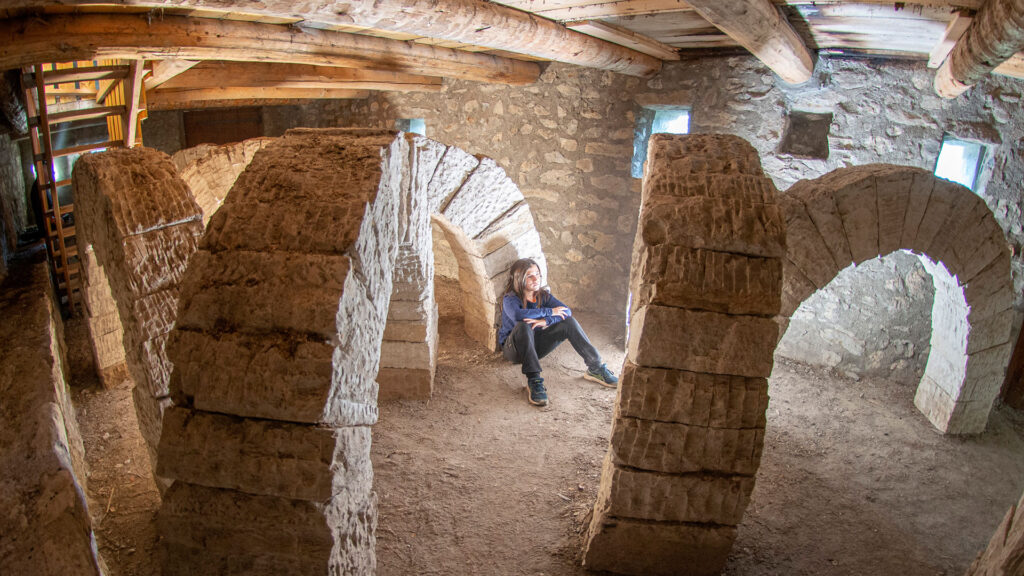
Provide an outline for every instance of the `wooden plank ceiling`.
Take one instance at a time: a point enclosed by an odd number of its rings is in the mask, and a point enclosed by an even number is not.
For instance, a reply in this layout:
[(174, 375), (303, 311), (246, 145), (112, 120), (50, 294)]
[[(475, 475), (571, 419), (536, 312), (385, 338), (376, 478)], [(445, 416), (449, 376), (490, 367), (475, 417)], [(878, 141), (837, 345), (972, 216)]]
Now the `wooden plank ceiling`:
[[(0, 69), (47, 61), (100, 57), (147, 60), (146, 92), (153, 107), (202, 107), (246, 100), (290, 102), (309, 98), (361, 98), (373, 90), (439, 91), (444, 78), (515, 84), (533, 83), (540, 73), (539, 61), (561, 61), (639, 76), (656, 75), (663, 61), (678, 60), (681, 54), (750, 51), (788, 83), (802, 82), (810, 77), (814, 52), (920, 59), (937, 68), (975, 15), (987, 0), (919, 0), (915, 2), (822, 0), (355, 0), (346, 4), (304, 3), (302, 14), (287, 0), (106, 0), (7, 0), (0, 12), (0, 32), (9, 40), (0, 50)], [(1020, 54), (995, 72), (1023, 77)]]

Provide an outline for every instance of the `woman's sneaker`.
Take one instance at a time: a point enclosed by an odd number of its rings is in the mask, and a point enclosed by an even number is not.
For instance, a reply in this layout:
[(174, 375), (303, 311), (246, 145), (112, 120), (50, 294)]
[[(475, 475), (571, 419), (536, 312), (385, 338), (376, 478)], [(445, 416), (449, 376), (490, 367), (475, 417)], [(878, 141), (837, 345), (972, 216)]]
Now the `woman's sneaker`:
[(527, 383), (528, 399), (531, 404), (538, 406), (546, 406), (548, 402), (547, 394), (543, 382), (544, 382), (543, 378), (530, 378)]
[(586, 379), (597, 382), (603, 386), (611, 388), (617, 387), (618, 379), (611, 371), (607, 369), (606, 365), (602, 364), (597, 369), (589, 369), (585, 372), (584, 377)]

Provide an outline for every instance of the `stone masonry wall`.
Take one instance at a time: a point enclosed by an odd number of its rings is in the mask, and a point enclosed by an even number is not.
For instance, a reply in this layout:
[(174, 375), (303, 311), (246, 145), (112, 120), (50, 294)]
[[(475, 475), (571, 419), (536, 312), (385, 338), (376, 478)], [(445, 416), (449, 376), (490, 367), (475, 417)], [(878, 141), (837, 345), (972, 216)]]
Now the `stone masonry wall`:
[(45, 261), (32, 262), (17, 260), (12, 263), (11, 276), (0, 288), (0, 387), (4, 399), (0, 403), (0, 511), (0, 563), (4, 573), (49, 576), (73, 574), (99, 576), (104, 572), (98, 555), (86, 498), (87, 472), (83, 446), (65, 377), (62, 328)]
[[(827, 289), (815, 292), (793, 315), (776, 352), (782, 356), (809, 364), (838, 370), (846, 376), (856, 379), (862, 376), (885, 377), (910, 384), (919, 382), (924, 371), (930, 348), (928, 344), (931, 332), (930, 313), (934, 292), (931, 279), (916, 256), (902, 251), (844, 269)], [(926, 306), (928, 318), (921, 319), (921, 306)]]
[[(1024, 246), (1024, 115), (1019, 114), (1024, 82), (993, 75), (956, 100), (942, 100), (932, 90), (933, 73), (923, 63), (820, 58), (813, 80), (798, 87), (786, 86), (754, 58), (736, 56), (703, 58), (667, 64), (660, 75), (648, 81), (552, 63), (534, 86), (519, 87), (494, 86), (467, 82), (446, 82), (442, 94), (381, 94), (364, 101), (325, 101), (297, 107), (264, 108), (265, 126), (356, 126), (391, 127), (396, 118), (425, 118), (428, 136), (493, 157), (508, 171), (532, 206), (551, 269), (551, 283), (557, 294), (578, 306), (624, 314), (629, 258), (639, 201), (639, 181), (628, 177), (634, 122), (640, 105), (677, 105), (691, 108), (691, 131), (737, 134), (750, 142), (759, 153), (765, 172), (782, 191), (799, 179), (815, 178), (838, 167), (882, 162), (933, 169), (944, 134), (981, 141), (990, 147), (981, 180), (985, 198), (1018, 255)], [(833, 113), (827, 160), (802, 158), (778, 152), (789, 110)], [(908, 292), (892, 283), (894, 277), (921, 274), (921, 267), (902, 264), (871, 288), (881, 300), (903, 299), (910, 306), (906, 318), (929, 318), (932, 291)], [(885, 338), (865, 340), (863, 352), (869, 363), (882, 366), (923, 363), (929, 340), (911, 340), (915, 357), (906, 359), (906, 346), (883, 348)], [(1017, 316), (1024, 305), (1022, 297), (1024, 262), (1019, 255), (1013, 261)], [(836, 354), (844, 354), (841, 345), (829, 345), (825, 324), (807, 327), (807, 342), (823, 342)], [(889, 325), (894, 333), (921, 334), (903, 322)], [(852, 331), (862, 330), (858, 318), (839, 318)], [(831, 301), (848, 298), (834, 290)]]

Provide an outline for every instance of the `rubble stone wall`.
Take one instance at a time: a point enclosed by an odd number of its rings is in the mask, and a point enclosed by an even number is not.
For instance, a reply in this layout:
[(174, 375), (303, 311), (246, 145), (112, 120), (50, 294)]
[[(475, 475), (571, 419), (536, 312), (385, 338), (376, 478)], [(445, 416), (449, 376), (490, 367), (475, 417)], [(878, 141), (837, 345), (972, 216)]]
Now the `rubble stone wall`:
[(923, 169), (883, 165), (868, 165), (837, 170), (817, 179), (800, 181), (778, 197), (786, 221), (787, 239), (781, 321), (784, 330), (796, 308), (815, 291), (828, 286), (841, 270), (905, 248), (921, 255), (934, 281), (931, 352), (914, 402), (936, 427), (947, 433), (966, 434), (983, 432), (993, 402), (1001, 387), (1012, 346), (1010, 342), (1013, 299), (1009, 249), (1003, 232), (986, 203), (967, 188), (940, 178)]
[[(177, 176), (170, 157), (149, 148), (114, 149), (81, 157), (76, 164), (73, 176), (77, 224), (81, 246), (91, 248), (96, 262), (104, 271), (121, 320), (126, 363), (134, 383), (133, 396), (140, 429), (150, 451), (151, 460), (154, 464), (164, 410), (170, 405), (169, 388), (171, 365), (165, 353), (165, 344), (175, 319), (179, 295), (179, 282), (203, 232), (202, 215), (184, 182)], [(86, 288), (102, 286), (101, 278), (89, 276), (85, 283)], [(86, 265), (83, 270), (86, 275), (97, 268)], [(101, 296), (87, 296), (87, 301), (102, 300)]]
[(5, 574), (30, 574), (42, 576), (85, 575), (100, 576), (104, 571), (97, 550), (88, 507), (86, 488), (87, 473), (83, 446), (65, 377), (62, 328), (45, 261), (31, 262), (21, 260), (12, 262), (11, 276), (0, 287), (0, 374), (0, 385), (4, 398), (0, 405), (0, 507), (4, 512), (0, 517), (0, 563)]
[(739, 137), (714, 135), (675, 136), (657, 135), (651, 138), (644, 178), (643, 201), (632, 261), (630, 322), (627, 350), (599, 492), (583, 553), (586, 568), (628, 574), (663, 574), (718, 575), (722, 570), (751, 494), (763, 444), (768, 383), (778, 332), (773, 316), (779, 313), (786, 242), (784, 224), (773, 183), (763, 175), (756, 150)]

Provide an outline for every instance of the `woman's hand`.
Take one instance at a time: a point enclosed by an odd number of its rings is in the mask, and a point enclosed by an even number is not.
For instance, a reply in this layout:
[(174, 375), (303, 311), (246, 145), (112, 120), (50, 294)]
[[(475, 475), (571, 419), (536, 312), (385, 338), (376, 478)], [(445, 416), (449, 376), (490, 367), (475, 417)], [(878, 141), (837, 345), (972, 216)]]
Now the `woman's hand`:
[(552, 316), (558, 316), (563, 319), (567, 318), (569, 316), (570, 312), (569, 308), (565, 306), (559, 306), (552, 309)]
[(535, 329), (539, 327), (543, 329), (547, 327), (547, 323), (545, 319), (526, 318), (522, 321), (526, 323), (532, 328)]

